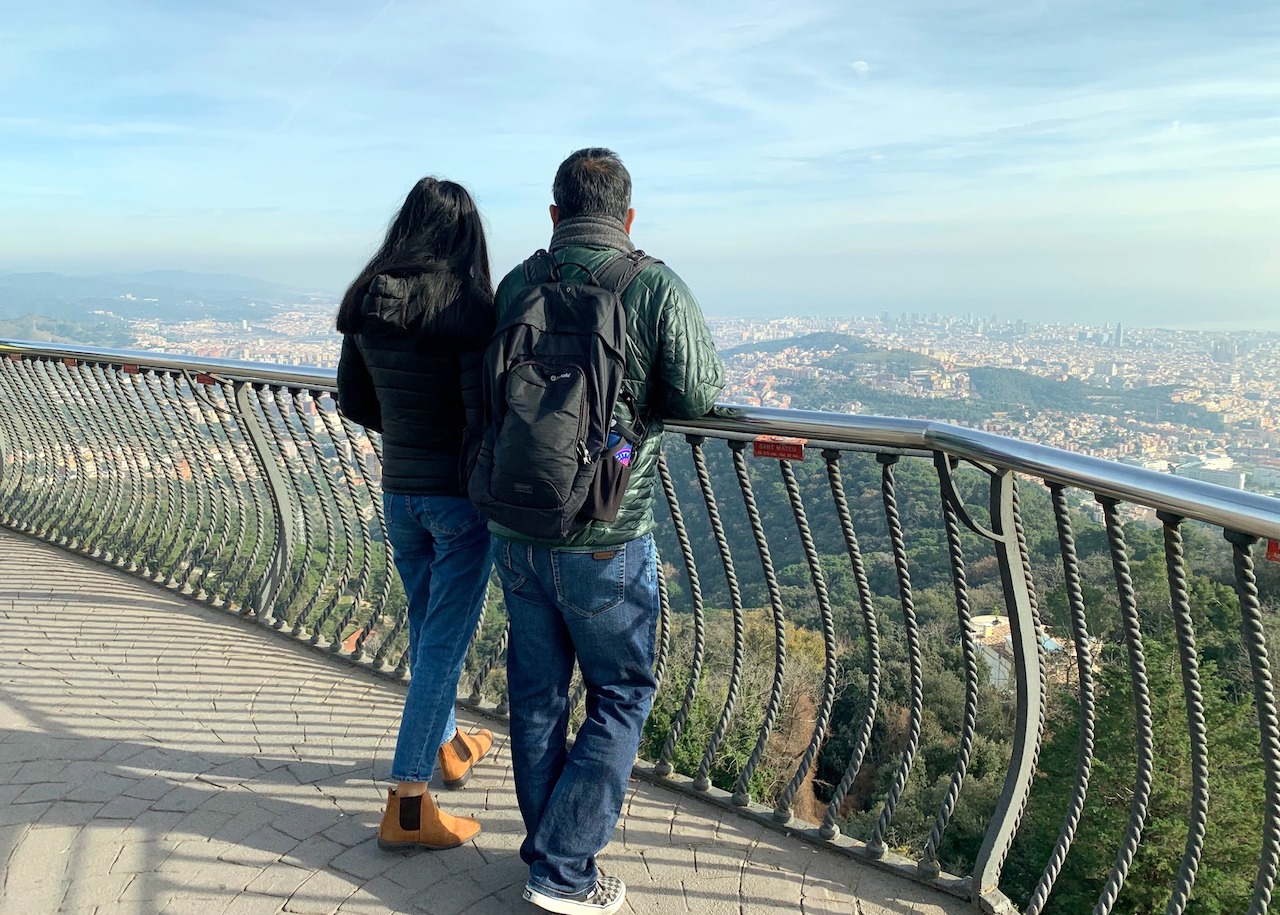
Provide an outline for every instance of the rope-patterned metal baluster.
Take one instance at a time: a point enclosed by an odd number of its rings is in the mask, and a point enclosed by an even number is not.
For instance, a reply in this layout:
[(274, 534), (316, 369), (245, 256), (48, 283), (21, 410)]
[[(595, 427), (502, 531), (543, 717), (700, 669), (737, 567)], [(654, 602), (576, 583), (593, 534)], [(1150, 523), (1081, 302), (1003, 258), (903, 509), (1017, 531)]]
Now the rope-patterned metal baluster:
[(782, 702), (786, 661), (786, 636), (785, 619), (780, 590), (774, 569), (767, 539), (750, 480), (744, 455), (745, 442), (733, 441), (729, 443), (732, 454), (735, 471), (761, 563), (769, 599), (775, 637), (775, 660), (773, 682), (756, 743), (736, 783), (733, 801), (736, 806), (747, 806), (750, 802), (749, 783), (761, 759), (774, 726)]
[(491, 672), (495, 669), (507, 650), (510, 634), (510, 623), (508, 619), (493, 648), (480, 662), (472, 673), (470, 693), (467, 703), (473, 706), (479, 706), (483, 697), (483, 687)]
[(212, 458), (212, 436), (202, 393), (203, 381), (193, 380), (189, 375), (185, 377), (188, 401), (181, 405), (179, 413), (190, 442), (190, 458), (197, 481), (197, 492), (205, 495), (206, 507), (200, 512), (197, 530), (207, 524), (207, 531), (198, 548), (198, 566), (194, 563), (188, 578), (188, 587), (197, 599), (208, 599), (205, 584), (212, 572), (220, 569), (222, 552), (226, 547), (227, 538), (221, 530), (229, 516), (230, 511), (219, 468)]
[[(325, 409), (324, 401), (317, 399), (317, 409), (338, 457), (336, 466), (342, 480), (342, 496), (330, 477), (329, 484), (343, 532), (342, 566), (334, 583), (332, 598), (320, 612), (319, 619), (327, 621), (333, 614), (347, 590), (355, 567), (357, 541), (361, 544), (361, 550), (368, 550), (368, 532), (359, 515), (358, 496), (354, 478), (350, 471), (349, 460), (353, 460), (355, 445), (342, 424), (333, 401), (330, 397), (329, 402), (333, 409)], [(384, 639), (374, 656), (373, 664), (382, 665), (391, 643), (389, 639)], [(344, 453), (350, 456), (348, 460), (343, 460)]]
[(843, 484), (840, 466), (840, 452), (831, 449), (822, 451), (826, 464), (829, 484), (855, 580), (867, 647), (867, 671), (866, 704), (862, 721), (847, 766), (827, 808), (819, 833), (823, 839), (834, 839), (840, 832), (837, 822), (840, 807), (861, 767), (870, 744), (878, 703), (881, 675), (878, 622), (871, 591)]
[(168, 465), (172, 476), (172, 513), (167, 519), (168, 538), (160, 565), (166, 587), (179, 587), (178, 573), (181, 566), (185, 542), (190, 541), (187, 519), (192, 507), (182, 469), (185, 464), (188, 475), (191, 467), (184, 457), (183, 435), (178, 429), (177, 408), (174, 399), (165, 388), (166, 373), (156, 372), (145, 377), (156, 406), (155, 416), (159, 417)]
[(148, 443), (152, 450), (150, 457), (159, 490), (163, 477), (165, 494), (162, 519), (156, 529), (152, 550), (152, 582), (173, 582), (169, 553), (178, 536), (180, 526), (177, 522), (184, 502), (181, 493), (176, 461), (173, 456), (176, 449), (172, 444), (172, 432), (167, 417), (169, 410), (157, 393), (158, 380), (152, 372), (138, 376), (137, 392), (142, 405), (142, 414), (150, 432)]
[[(363, 653), (365, 643), (370, 636), (376, 623), (384, 613), (389, 601), (392, 587), (394, 570), (392, 553), (389, 548), (384, 554), (384, 561), (378, 597), (364, 625), (357, 634), (352, 656), (357, 659)], [(390, 545), (390, 538), (387, 529), (383, 501), (377, 498), (374, 502), (375, 513), (380, 527), (384, 543)], [(381, 466), (383, 459), (382, 446), (380, 437), (372, 437), (371, 442)]]
[[(232, 601), (238, 603), (240, 614), (247, 615), (255, 612), (254, 601), (255, 591), (265, 574), (265, 565), (260, 572), (263, 552), (274, 545), (275, 527), (268, 483), (262, 459), (252, 444), (247, 423), (252, 421), (242, 412), (244, 408), (235, 383), (224, 381), (221, 385), (222, 394), (234, 421), (235, 434), (230, 438), (237, 465), (241, 468), (252, 509), (252, 535), (246, 533), (251, 545), (243, 570), (234, 579), (240, 587), (231, 594)], [(246, 401), (245, 406), (251, 408), (251, 402)]]
[(1191, 609), (1183, 540), (1180, 526), (1182, 517), (1159, 511), (1158, 516), (1163, 526), (1166, 566), (1179, 649), (1191, 752), (1191, 796), (1187, 837), (1178, 876), (1165, 915), (1181, 915), (1187, 906), (1202, 855), (1209, 807), (1209, 768), (1205, 707), (1200, 683), (1195, 630)]
[[(136, 573), (145, 561), (144, 539), (148, 533), (145, 523), (144, 499), (142, 494), (143, 474), (128, 420), (128, 409), (113, 382), (117, 371), (98, 365), (89, 368), (86, 388), (97, 394), (96, 401), (100, 408), (90, 413), (90, 422), (94, 425), (105, 453), (110, 449), (113, 475), (121, 477), (121, 492), (127, 492), (128, 511), (120, 514), (125, 524), (122, 537), (127, 571)], [(120, 462), (124, 464), (124, 473), (118, 473)]]
[[(246, 487), (253, 510), (251, 515), (252, 527), (246, 533), (251, 547), (242, 572), (235, 580), (240, 586), (232, 592), (232, 599), (243, 616), (255, 613), (254, 596), (270, 562), (262, 557), (265, 551), (269, 557), (275, 541), (274, 517), (270, 499), (269, 484), (265, 477), (259, 458), (243, 425), (244, 421), (238, 410), (236, 416), (237, 434), (232, 443), (237, 462), (244, 470)], [(233, 389), (227, 400), (232, 403), (237, 402)]]
[[(157, 413), (167, 433), (166, 442), (173, 483), (173, 502), (171, 514), (166, 520), (169, 532), (160, 564), (166, 586), (177, 587), (179, 583), (176, 572), (181, 566), (185, 541), (191, 538), (184, 536), (187, 529), (187, 519), (191, 506), (182, 477), (183, 437), (178, 431), (174, 398), (167, 393), (163, 385), (163, 373), (147, 374), (146, 381), (156, 405)], [(190, 467), (188, 463), (186, 472), (190, 473)]]
[[(19, 431), (18, 412), (12, 409), (0, 410), (0, 525), (13, 526), (18, 520), (15, 513), (22, 489), (25, 472), (27, 437)], [(0, 402), (11, 403), (8, 363), (13, 360), (0, 357)]]
[(887, 850), (885, 836), (909, 776), (918, 748), (922, 726), (923, 706), (923, 663), (920, 634), (916, 618), (903, 529), (898, 508), (894, 468), (899, 458), (898, 454), (876, 454), (882, 470), (882, 498), (893, 553), (901, 607), (903, 612), (910, 670), (910, 701), (907, 739), (897, 773), (867, 846), (868, 853), (875, 858), (883, 857)]
[(654, 769), (656, 775), (667, 776), (672, 772), (671, 758), (674, 753), (677, 742), (688, 720), (700, 681), (705, 648), (705, 625), (703, 599), (696, 562), (665, 456), (660, 449), (657, 458), (657, 471), (667, 502), (688, 578), (693, 610), (694, 638), (689, 678), (681, 705), (674, 718)]
[(124, 524), (125, 570), (136, 574), (146, 567), (147, 513), (146, 482), (131, 419), (131, 412), (118, 382), (119, 370), (109, 366), (95, 365), (92, 374), (101, 405), (100, 426), (107, 430), (111, 438), (104, 443), (104, 448), (110, 448), (113, 465), (119, 469), (123, 464), (123, 484), (128, 492), (128, 517)]
[(70, 481), (69, 493), (63, 486), (56, 536), (50, 538), (60, 545), (68, 545), (75, 541), (75, 528), (78, 520), (86, 516), (85, 508), (87, 475), (66, 418), (67, 396), (61, 381), (61, 371), (51, 368), (49, 360), (39, 360), (37, 364), (41, 373), (45, 375), (45, 388), (49, 395), (45, 407), (53, 418), (56, 429), (54, 437), (61, 453), (64, 466), (64, 479)]
[[(109, 554), (107, 560), (120, 567), (124, 566), (123, 557), (127, 551), (120, 535), (120, 515), (110, 514), (119, 509), (111, 501), (123, 499), (122, 475), (105, 460), (99, 461), (92, 444), (93, 434), (89, 432), (91, 422), (90, 411), (83, 384), (85, 366), (77, 360), (66, 360), (51, 371), (51, 379), (59, 394), (60, 408), (55, 411), (74, 459), (79, 487), (79, 499), (75, 504), (68, 524), (69, 548), (85, 551), (89, 549), (89, 535), (100, 517), (108, 516), (102, 535)], [(94, 478), (90, 480), (90, 469)]]
[[(86, 477), (91, 463), (95, 479), (89, 504), (85, 506), (77, 546), (97, 558), (105, 544), (124, 566), (124, 559), (132, 555), (132, 536), (127, 529), (131, 518), (136, 526), (136, 511), (121, 511), (120, 507), (125, 498), (125, 478), (130, 474), (121, 471), (117, 463), (124, 460), (120, 435), (115, 423), (115, 412), (95, 373), (96, 366), (81, 365), (67, 372), (73, 392), (71, 400), (83, 444), (76, 448), (89, 451), (90, 457), (83, 472)], [(89, 408), (89, 393), (96, 394), (94, 409)], [(98, 443), (100, 451), (93, 450), (92, 443)]]
[[(50, 418), (46, 410), (41, 409), (35, 392), (43, 387), (40, 374), (35, 369), (38, 360), (28, 359), (18, 363), (22, 377), (14, 389), (16, 400), (27, 420), (29, 428), (36, 431), (38, 441), (36, 470), (32, 480), (32, 499), (27, 532), (42, 539), (49, 539), (56, 516), (62, 487), (56, 485), (61, 453), (57, 446)], [(44, 399), (48, 399), (48, 392), (41, 390)]]
[(69, 519), (77, 516), (80, 499), (78, 495), (84, 473), (77, 473), (78, 462), (66, 432), (60, 404), (61, 396), (53, 381), (53, 373), (48, 367), (48, 360), (40, 359), (34, 362), (33, 374), (40, 376), (41, 386), (44, 390), (43, 407), (49, 421), (49, 436), (57, 455), (59, 484), (52, 488), (54, 495), (54, 502), (46, 539), (61, 545), (67, 544), (71, 538), (68, 529)]
[[(275, 597), (272, 625), (278, 629), (301, 620), (301, 615), (290, 611), (302, 589), (305, 579), (311, 533), (309, 516), (298, 488), (298, 475), (285, 447), (293, 439), (276, 397), (280, 393), (265, 384), (256, 390), (260, 407), (276, 445), (273, 456), (283, 473), (286, 486), (283, 496), (289, 500), (290, 508), (285, 514), (300, 526), (301, 540), (295, 555), (288, 556), (282, 568), (281, 586)], [(312, 644), (319, 642), (320, 634), (318, 627), (313, 633)], [(295, 442), (295, 457), (297, 461), (297, 447)]]
[(274, 610), (282, 582), (287, 576), (294, 544), (292, 515), (288, 484), (277, 480), (284, 465), (281, 457), (279, 441), (271, 431), (266, 405), (270, 401), (261, 394), (261, 385), (240, 381), (223, 388), (234, 405), (239, 434), (238, 443), (242, 465), (255, 471), (249, 479), (256, 508), (257, 535), (249, 563), (240, 613), (265, 623), (274, 622)]
[(251, 549), (248, 533), (249, 513), (252, 497), (246, 492), (247, 472), (234, 445), (235, 413), (226, 389), (228, 382), (222, 381), (206, 387), (208, 397), (206, 417), (212, 440), (219, 455), (224, 489), (233, 509), (234, 525), (228, 519), (228, 534), (232, 551), (220, 568), (219, 591), (214, 595), (213, 601), (229, 607), (234, 601), (234, 592), (249, 575), (249, 567), (245, 561)]
[(738, 701), (745, 660), (745, 616), (740, 588), (733, 559), (706, 463), (703, 436), (688, 436), (694, 467), (724, 571), (730, 598), (733, 628), (733, 653), (725, 701), (692, 783), (694, 790), (707, 791), (711, 787), (710, 772), (717, 752), (728, 730)]
[[(374, 619), (386, 605), (386, 597), (389, 593), (393, 571), (392, 548), (387, 532), (382, 502), (371, 490), (371, 505), (382, 536), (384, 547), (384, 561), (382, 589), (378, 605), (371, 609), (370, 620)], [(360, 608), (361, 598), (372, 577), (372, 548), (366, 551), (365, 559), (352, 601), (335, 628), (335, 637), (332, 650), (340, 650), (341, 634), (351, 623)], [(357, 461), (366, 480), (373, 479), (372, 468), (363, 449), (356, 449)], [(349, 436), (354, 436), (354, 425), (345, 417), (341, 418)], [(368, 440), (381, 461), (376, 438), (371, 435)], [(366, 632), (358, 639), (355, 655), (361, 653)], [(313, 644), (318, 642), (318, 631), (312, 638)]]
[(1250, 661), (1260, 736), (1260, 749), (1264, 766), (1266, 805), (1264, 809), (1263, 839), (1258, 870), (1248, 915), (1263, 915), (1270, 911), (1272, 894), (1280, 859), (1280, 716), (1277, 711), (1273, 681), (1251, 547), (1259, 538), (1242, 532), (1227, 531), (1223, 534), (1232, 546), (1235, 585), (1240, 601), (1242, 636)]
[(0, 358), (0, 397), (9, 408), (0, 410), (0, 435), (7, 437), (9, 443), (4, 453), (7, 464), (0, 470), (0, 518), (6, 525), (19, 530), (27, 530), (31, 500), (39, 488), (28, 482), (38, 446), (38, 435), (29, 429), (25, 411), (20, 408), (17, 386), (21, 385), (16, 359)]
[[(374, 626), (385, 613), (392, 593), (392, 576), (398, 575), (390, 547), (390, 536), (387, 531), (387, 516), (385, 516), (383, 500), (374, 498), (374, 513), (378, 520), (378, 526), (383, 536), (383, 543), (389, 546), (383, 553), (383, 572), (378, 592), (378, 597), (370, 609), (369, 618), (356, 634), (356, 645), (351, 654), (352, 658), (357, 658), (365, 651), (365, 642), (374, 630)], [(379, 435), (371, 435), (369, 441), (378, 457), (379, 467), (383, 462), (383, 441)]]
[(1039, 915), (1051, 892), (1072, 844), (1086, 800), (1094, 755), (1095, 705), (1091, 649), (1079, 566), (1071, 520), (1064, 485), (1049, 482), (1064, 573), (1065, 586), (1071, 617), (1079, 686), (1080, 724), (1077, 765), (1073, 785), (1072, 797), (1051, 856), (1026, 907), (1025, 915)]
[[(298, 617), (299, 622), (308, 619), (318, 605), (325, 591), (336, 560), (335, 551), (339, 545), (335, 536), (333, 517), (329, 507), (335, 499), (327, 474), (323, 472), (321, 447), (312, 422), (307, 421), (302, 391), (294, 390), (292, 394), (292, 407), (298, 423), (302, 428), (312, 454), (311, 460), (303, 459), (302, 464), (315, 494), (318, 512), (321, 517), (324, 533), (325, 561), (314, 591)], [(310, 401), (315, 408), (315, 399)]]
[(315, 520), (316, 500), (307, 497), (303, 485), (304, 478), (318, 491), (312, 462), (306, 459), (302, 436), (297, 431), (302, 419), (293, 399), (298, 393), (296, 389), (273, 388), (276, 410), (272, 417), (278, 417), (277, 431), (283, 429), (287, 438), (281, 437), (282, 444), (292, 445), (292, 457), (284, 450), (293, 497), (300, 510), (302, 533), (299, 555), (301, 562), (296, 580), (296, 588), (287, 606), (294, 606), (292, 621), (295, 632), (305, 633), (309, 615), (319, 597), (319, 590), (308, 594), (308, 578), (313, 566), (313, 548), (316, 542), (319, 526)]
[(25, 402), (26, 412), (34, 427), (39, 430), (41, 463), (35, 482), (37, 495), (36, 508), (32, 521), (32, 533), (44, 540), (52, 539), (55, 524), (59, 516), (59, 506), (66, 489), (58, 482), (65, 462), (51, 416), (41, 405), (51, 397), (44, 386), (44, 374), (38, 370), (40, 359), (31, 359), (20, 363), (25, 371), (24, 385), (18, 389), (19, 396)]
[[(130, 432), (127, 409), (112, 382), (116, 370), (100, 365), (86, 366), (85, 392), (92, 397), (97, 408), (88, 412), (87, 418), (115, 483), (114, 500), (109, 498), (107, 511), (117, 515), (121, 523), (119, 538), (125, 570), (135, 574), (145, 562), (144, 539), (146, 535), (141, 463), (138, 458)], [(122, 511), (119, 507), (122, 502), (126, 506)]]
[(213, 581), (215, 588), (225, 592), (236, 545), (232, 536), (233, 510), (230, 491), (232, 482), (226, 457), (216, 430), (221, 427), (217, 410), (210, 400), (211, 392), (216, 386), (216, 382), (210, 380), (201, 383), (200, 388), (192, 387), (195, 408), (201, 422), (202, 430), (196, 449), (199, 458), (205, 466), (215, 507), (210, 526), (210, 544), (212, 551), (204, 563), (201, 573), (192, 585), (199, 599), (209, 600), (207, 591)]
[(659, 599), (658, 642), (654, 673), (657, 689), (663, 683), (670, 652), (673, 626), (672, 621), (672, 613), (666, 579), (663, 573), (662, 556), (658, 554), (658, 589)]
[(1104, 511), (1107, 538), (1110, 549), (1128, 651), (1135, 706), (1136, 756), (1136, 774), (1129, 819), (1119, 852), (1094, 911), (1094, 915), (1106, 915), (1112, 910), (1137, 850), (1145, 823), (1154, 770), (1153, 745), (1153, 723), (1140, 622), (1123, 529), (1116, 511), (1117, 501), (1108, 497), (1098, 497)]
[[(372, 471), (364, 449), (359, 446), (356, 427), (350, 420), (339, 414), (337, 418), (352, 446), (352, 453), (358, 467), (368, 495), (368, 511), (361, 511), (357, 502), (357, 513), (360, 517), (359, 532), (361, 545), (359, 570), (354, 577), (354, 587), (351, 593), (351, 604), (343, 619), (337, 626), (337, 631), (342, 631), (359, 605), (365, 590), (370, 584), (373, 566), (373, 539), (370, 529), (370, 522), (375, 519), (381, 520), (380, 499), (369, 482)], [(398, 676), (408, 676), (409, 652), (404, 651), (396, 670)], [(396, 625), (401, 625), (407, 621), (407, 612), (401, 612)], [(384, 535), (383, 543), (385, 552), (390, 553), (391, 545)], [(328, 617), (324, 616), (317, 624), (317, 630), (327, 623)], [(349, 487), (354, 501), (355, 491), (353, 482), (348, 478)], [(371, 434), (365, 438), (373, 448), (373, 439)], [(318, 643), (318, 636), (313, 634), (313, 644)], [(338, 607), (336, 603), (328, 612), (332, 613)]]
[[(210, 561), (209, 550), (214, 534), (212, 511), (214, 500), (211, 488), (211, 477), (198, 425), (191, 411), (199, 409), (195, 396), (195, 381), (184, 376), (170, 375), (169, 381), (177, 418), (183, 432), (186, 458), (191, 474), (195, 499), (195, 511), (192, 534), (186, 555), (186, 566), (182, 591), (198, 595), (196, 584), (200, 574)], [(186, 381), (185, 393), (179, 381)]]
[(152, 504), (147, 522), (148, 528), (146, 556), (143, 575), (152, 581), (161, 581), (165, 578), (162, 566), (162, 550), (171, 510), (174, 505), (174, 484), (169, 473), (169, 455), (159, 423), (156, 406), (146, 378), (142, 373), (121, 375), (122, 385), (127, 389), (138, 432), (138, 443), (142, 451), (149, 476)]
[(141, 414), (134, 382), (136, 375), (128, 374), (116, 368), (105, 367), (100, 374), (105, 387), (113, 401), (125, 449), (131, 456), (135, 475), (137, 544), (137, 568), (132, 571), (148, 580), (155, 575), (154, 558), (161, 504), (159, 480), (150, 450), (154, 447), (151, 434), (140, 430)]
[(941, 505), (946, 535), (958, 627), (960, 632), (965, 674), (965, 699), (962, 725), (955, 766), (945, 795), (917, 866), (919, 873), (929, 879), (939, 876), (941, 869), (938, 859), (938, 851), (963, 787), (976, 732), (978, 704), (979, 672), (976, 638), (973, 628), (965, 559), (960, 534), (960, 524), (954, 488), (948, 484), (950, 469), (949, 456), (935, 451), (934, 460), (941, 483)]
[(76, 518), (76, 532), (72, 547), (86, 551), (90, 546), (88, 533), (100, 515), (109, 514), (112, 520), (108, 537), (117, 565), (126, 569), (131, 551), (126, 523), (133, 513), (120, 511), (119, 506), (126, 497), (128, 473), (120, 467), (123, 457), (118, 439), (103, 430), (107, 429), (101, 405), (89, 399), (89, 386), (94, 382), (93, 367), (84, 363), (63, 363), (66, 367), (57, 373), (66, 393), (65, 403), (71, 440), (84, 480), (85, 504), (81, 507), (84, 513)]
[(835, 626), (829, 594), (817, 549), (814, 542), (799, 487), (790, 461), (780, 460), (779, 466), (805, 556), (820, 611), (824, 649), (824, 674), (822, 699), (816, 713), (813, 733), (791, 780), (781, 793), (773, 815), (776, 821), (788, 822), (792, 815), (791, 809), (794, 797), (811, 771), (825, 737), (836, 692), (837, 666)]
[[(69, 472), (73, 470), (70, 500), (64, 504), (63, 536), (56, 542), (70, 549), (87, 551), (91, 532), (105, 515), (106, 502), (115, 481), (100, 471), (96, 457), (86, 443), (84, 412), (80, 391), (71, 373), (78, 373), (79, 363), (71, 359), (65, 363), (44, 363), (55, 398), (46, 405), (54, 417), (70, 456)], [(105, 539), (113, 551), (109, 561), (117, 561), (116, 554), (120, 547), (114, 530), (112, 536)], [(108, 519), (104, 531), (110, 528), (115, 519)]]

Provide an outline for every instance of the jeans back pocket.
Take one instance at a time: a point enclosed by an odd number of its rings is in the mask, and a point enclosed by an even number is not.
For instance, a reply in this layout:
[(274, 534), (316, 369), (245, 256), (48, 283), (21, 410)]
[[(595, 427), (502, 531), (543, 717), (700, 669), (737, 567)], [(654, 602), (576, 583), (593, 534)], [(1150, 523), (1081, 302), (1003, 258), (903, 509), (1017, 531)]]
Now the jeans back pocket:
[(557, 599), (562, 606), (582, 617), (596, 616), (621, 604), (625, 596), (626, 574), (626, 550), (624, 545), (592, 551), (552, 551), (551, 555)]

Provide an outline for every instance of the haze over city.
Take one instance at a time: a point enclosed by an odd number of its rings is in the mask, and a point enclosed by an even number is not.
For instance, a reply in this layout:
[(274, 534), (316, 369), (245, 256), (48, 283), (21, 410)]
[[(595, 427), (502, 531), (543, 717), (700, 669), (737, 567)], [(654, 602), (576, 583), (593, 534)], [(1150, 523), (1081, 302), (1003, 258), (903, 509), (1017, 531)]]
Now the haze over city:
[(0, 89), (0, 271), (196, 270), (241, 273), (327, 294), (338, 294), (368, 255), (411, 182), (429, 172), (467, 183), (485, 211), (499, 273), (547, 241), (551, 175), (564, 154), (586, 144), (617, 148), (634, 174), (637, 244), (664, 257), (689, 280), (709, 315), (874, 314), (886, 309), (1135, 325), (1280, 328), (1280, 12), (1273, 3), (1039, 2), (911, 0), (891, 6), (846, 1), (657, 3), (625, 9), (626, 28), (591, 3), (494, 2), (475, 7), (401, 1), (161, 4), (139, 0), (74, 0), (7, 11)]

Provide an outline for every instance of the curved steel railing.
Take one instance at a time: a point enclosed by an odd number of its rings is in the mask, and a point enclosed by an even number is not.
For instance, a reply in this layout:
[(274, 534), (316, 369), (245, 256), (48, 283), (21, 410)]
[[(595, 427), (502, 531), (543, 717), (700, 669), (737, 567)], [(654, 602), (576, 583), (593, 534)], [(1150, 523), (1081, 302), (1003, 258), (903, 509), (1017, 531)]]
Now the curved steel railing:
[[(1123, 521), (1135, 508), (1154, 510), (1163, 532), (1171, 615), (1175, 618), (1191, 751), (1190, 825), (1167, 912), (1184, 911), (1202, 858), (1210, 785), (1202, 692), (1182, 530), (1189, 521), (1217, 527), (1229, 541), (1260, 738), (1267, 801), (1250, 913), (1266, 912), (1280, 855), (1280, 737), (1253, 552), (1261, 538), (1280, 539), (1280, 500), (934, 422), (727, 406), (702, 420), (670, 424), (660, 475), (673, 523), (660, 531), (665, 561), (659, 658), (666, 710), (640, 772), (747, 812), (974, 901), (982, 911), (1019, 911), (998, 886), (1036, 777), (1048, 702), (1046, 639), (1037, 592), (1052, 577), (1066, 597), (1080, 738), (1071, 802), (1038, 884), (1020, 900), (1023, 913), (1040, 913), (1067, 858), (1085, 806), (1093, 761), (1096, 652), (1083, 592), (1075, 531), (1083, 504), (1099, 515), (1112, 570), (1133, 696), (1135, 773), (1127, 827), (1094, 911), (1111, 912), (1142, 840), (1155, 766), (1143, 627)], [(246, 616), (389, 676), (406, 676), (403, 600), (387, 548), (380, 496), (380, 441), (336, 412), (333, 371), (96, 348), (0, 341), (0, 522)], [(926, 837), (898, 835), (899, 805), (919, 763), (926, 703), (925, 640), (933, 637), (917, 611), (915, 580), (923, 573), (911, 532), (931, 525), (944, 549), (956, 614), (948, 639), (959, 645), (964, 709), (950, 743), (953, 765)], [(975, 625), (975, 554), (994, 560), (1009, 637), (994, 659), (1011, 670), (1013, 734), (1010, 758), (979, 849), (964, 863), (966, 878), (944, 874), (941, 854), (973, 762), (980, 704), (989, 695)], [(479, 628), (467, 676), (472, 703), (505, 712), (499, 665), (507, 638), (501, 615), (491, 612)], [(1025, 508), (1030, 480), (1042, 480), (1061, 573), (1048, 570), (1029, 544)], [(864, 842), (843, 838), (854, 785), (881, 775), (875, 816)], [(857, 714), (837, 721), (837, 700), (852, 671), (861, 679)], [(831, 735), (839, 727), (852, 736), (847, 757), (830, 759)], [(795, 627), (799, 602), (812, 599), (811, 639)], [(889, 640), (901, 656), (902, 683), (886, 680)], [(848, 574), (854, 583), (839, 607), (827, 579)], [(897, 721), (885, 722), (885, 687), (898, 690)], [(820, 764), (838, 775), (826, 789), (813, 783)], [(931, 481), (930, 512), (922, 512), (921, 481)]]

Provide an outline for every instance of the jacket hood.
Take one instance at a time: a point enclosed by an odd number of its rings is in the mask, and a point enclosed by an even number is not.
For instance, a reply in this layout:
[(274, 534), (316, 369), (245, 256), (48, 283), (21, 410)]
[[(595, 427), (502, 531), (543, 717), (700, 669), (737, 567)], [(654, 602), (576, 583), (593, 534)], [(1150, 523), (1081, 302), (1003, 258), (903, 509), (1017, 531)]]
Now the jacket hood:
[(442, 265), (441, 269), (405, 275), (384, 273), (373, 276), (361, 304), (360, 332), (377, 336), (402, 336), (407, 333), (424, 335), (441, 344), (471, 346), (483, 345), (492, 331), (493, 319), (492, 306), (468, 297), (455, 278)]

